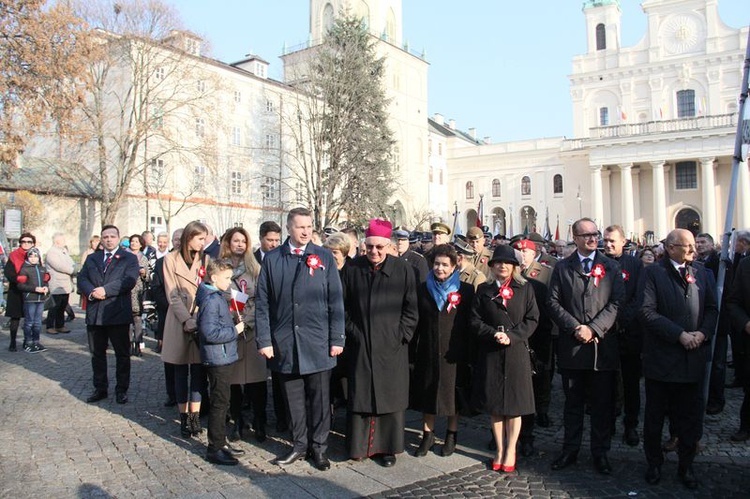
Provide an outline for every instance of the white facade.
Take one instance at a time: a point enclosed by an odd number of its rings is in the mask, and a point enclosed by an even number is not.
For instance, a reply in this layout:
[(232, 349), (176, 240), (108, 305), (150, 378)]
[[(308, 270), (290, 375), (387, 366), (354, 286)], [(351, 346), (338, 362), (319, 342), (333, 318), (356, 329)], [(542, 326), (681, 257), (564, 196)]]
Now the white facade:
[[(485, 224), (495, 228), (493, 212), (507, 217), (499, 226), (517, 233), (524, 231), (528, 214), (534, 209), (538, 218), (527, 222), (541, 233), (547, 208), (553, 234), (559, 219), (561, 237), (565, 237), (569, 223), (583, 215), (593, 217), (601, 227), (616, 223), (623, 226), (628, 236), (638, 238), (649, 232), (657, 241), (678, 225), (718, 236), (723, 224), (737, 122), (737, 107), (748, 29), (729, 29), (718, 17), (716, 0), (647, 0), (641, 4), (649, 22), (646, 35), (635, 47), (620, 47), (621, 14), (618, 0), (584, 1), (584, 11), (588, 52), (573, 58), (573, 71), (570, 76), (575, 139), (544, 139), (475, 146), (471, 150), (451, 151), (449, 157), (450, 191), (458, 201), (464, 220), (470, 221), (477, 199), (467, 199), (467, 182), (473, 182), (482, 193), (490, 192), (490, 178), (499, 180), (503, 196), (485, 196)], [(735, 219), (738, 227), (750, 226), (750, 201), (740, 196)], [(747, 165), (743, 164), (739, 193), (749, 189)], [(530, 182), (530, 194), (521, 182), (525, 176)]]

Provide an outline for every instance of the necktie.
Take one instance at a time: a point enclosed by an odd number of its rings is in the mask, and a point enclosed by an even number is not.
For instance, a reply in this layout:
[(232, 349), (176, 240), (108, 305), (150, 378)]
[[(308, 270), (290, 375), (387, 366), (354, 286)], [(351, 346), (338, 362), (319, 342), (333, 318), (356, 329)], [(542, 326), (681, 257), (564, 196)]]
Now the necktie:
[(298, 256), (302, 254), (302, 250), (300, 248), (296, 248), (292, 251), (294, 251), (294, 254)]
[(107, 252), (108, 253), (105, 253), (106, 260), (105, 258), (104, 272), (106, 272), (112, 260), (112, 253)]
[(679, 266), (679, 271), (680, 275), (684, 282), (686, 280), (687, 272), (687, 271), (686, 267), (682, 266), (680, 268)]
[(584, 273), (590, 273), (591, 269), (591, 259), (589, 258), (584, 258), (582, 262), (583, 264), (583, 269)]

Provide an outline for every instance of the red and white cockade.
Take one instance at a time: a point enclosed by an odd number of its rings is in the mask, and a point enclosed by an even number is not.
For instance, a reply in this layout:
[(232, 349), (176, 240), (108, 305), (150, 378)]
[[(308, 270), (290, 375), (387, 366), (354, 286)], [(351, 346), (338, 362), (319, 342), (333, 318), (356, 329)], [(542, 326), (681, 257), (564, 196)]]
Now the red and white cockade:
[(594, 279), (594, 287), (598, 287), (600, 281), (606, 274), (604, 266), (601, 264), (596, 264), (591, 271), (590, 274)]
[(306, 263), (309, 269), (309, 275), (312, 276), (314, 275), (314, 271), (318, 269), (326, 270), (319, 256), (314, 254), (312, 254), (307, 257)]
[(505, 286), (501, 286), (498, 296), (500, 296), (502, 299), (503, 306), (507, 307), (507, 302), (514, 296), (514, 292), (510, 286), (504, 285)]
[(447, 312), (449, 313), (461, 303), (461, 297), (460, 293), (456, 292), (452, 292), (448, 294), (448, 303)]
[(623, 281), (628, 282), (630, 278), (630, 273), (626, 270), (623, 269), (622, 272)]

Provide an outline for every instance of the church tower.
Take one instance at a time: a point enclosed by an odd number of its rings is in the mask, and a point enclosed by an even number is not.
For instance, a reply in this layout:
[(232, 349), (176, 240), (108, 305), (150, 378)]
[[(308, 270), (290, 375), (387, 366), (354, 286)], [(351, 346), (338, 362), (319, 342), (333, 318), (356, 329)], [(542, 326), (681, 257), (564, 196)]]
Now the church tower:
[(583, 10), (586, 22), (588, 54), (592, 54), (598, 51), (607, 50), (618, 50), (621, 46), (621, 13), (619, 0), (588, 0), (584, 2)]
[(283, 54), (285, 82), (292, 84), (300, 77), (298, 67), (304, 67), (304, 62), (315, 56), (315, 47), (323, 41), (327, 30), (341, 13), (349, 13), (363, 19), (372, 36), (378, 40), (375, 45), (377, 56), (385, 59), (385, 73), (383, 79), (386, 96), (389, 100), (389, 125), (393, 133), (395, 142), (393, 153), (394, 160), (393, 171), (395, 191), (384, 212), (393, 219), (394, 224), (413, 228), (413, 218), (416, 213), (432, 212), (436, 214), (444, 214), (448, 207), (439, 205), (438, 200), (430, 199), (428, 173), (428, 66), (423, 53), (414, 53), (403, 38), (401, 0), (310, 0), (310, 22), (309, 45), (304, 48)]

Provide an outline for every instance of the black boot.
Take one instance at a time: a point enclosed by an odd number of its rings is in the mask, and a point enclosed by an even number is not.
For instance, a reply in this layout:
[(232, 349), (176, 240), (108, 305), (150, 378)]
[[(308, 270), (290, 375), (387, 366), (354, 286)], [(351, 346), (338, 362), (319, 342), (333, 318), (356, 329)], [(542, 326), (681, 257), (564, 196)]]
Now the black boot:
[(189, 413), (180, 413), (180, 430), (182, 438), (190, 438), (192, 434), (190, 429), (189, 422)]
[(244, 436), (243, 431), (244, 422), (243, 422), (242, 418), (237, 418), (234, 422), (233, 428), (229, 436), (228, 435), (228, 440), (234, 442), (242, 440)]
[(202, 433), (203, 429), (202, 429), (200, 420), (200, 416), (199, 412), (190, 412), (189, 415), (189, 428), (192, 435), (196, 436)]
[(10, 342), (8, 350), (11, 352), (17, 352), (17, 346), (16, 342), (18, 329), (18, 322), (15, 323), (15, 328), (14, 325), (13, 320), (11, 320), (10, 335)]
[(452, 455), (454, 453), (457, 441), (457, 431), (447, 431), (445, 441), (442, 450), (441, 455), (445, 457)]
[(415, 457), (422, 457), (426, 456), (428, 452), (433, 448), (435, 439), (434, 433), (430, 431), (424, 431), (422, 440), (419, 447), (415, 453)]
[(261, 418), (255, 418), (253, 424), (254, 431), (255, 433), (255, 437), (257, 442), (261, 443), (265, 441), (267, 437), (265, 426), (265, 420)]

